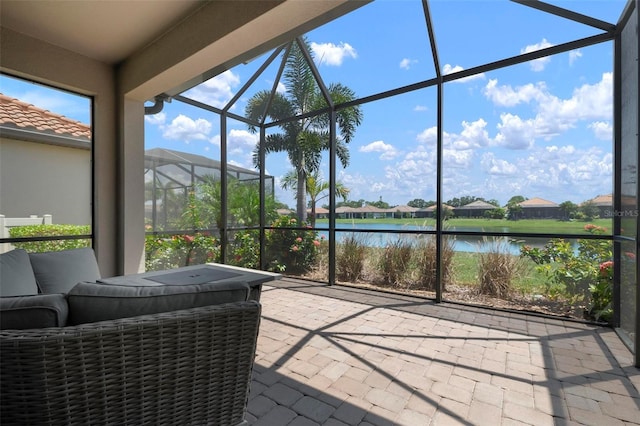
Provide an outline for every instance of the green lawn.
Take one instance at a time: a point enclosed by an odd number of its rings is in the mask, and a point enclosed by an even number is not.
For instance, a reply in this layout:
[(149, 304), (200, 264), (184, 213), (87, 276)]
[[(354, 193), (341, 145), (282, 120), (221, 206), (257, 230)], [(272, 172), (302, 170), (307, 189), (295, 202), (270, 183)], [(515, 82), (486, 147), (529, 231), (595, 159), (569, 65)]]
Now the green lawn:
[[(455, 218), (445, 221), (444, 228), (454, 228), (459, 231), (465, 231), (465, 228), (475, 231), (479, 229), (488, 232), (526, 232), (549, 233), (576, 234), (589, 234), (584, 230), (584, 226), (589, 223), (606, 228), (610, 233), (612, 224), (611, 219), (596, 219), (587, 222), (577, 221), (563, 221), (551, 219), (527, 219), (515, 221), (491, 219), (459, 218)], [(337, 219), (335, 223), (358, 224), (377, 224), (426, 226), (435, 227), (435, 220), (430, 218), (414, 219), (397, 219), (385, 218), (383, 219)], [(325, 219), (318, 219), (317, 224), (325, 224), (329, 221)]]

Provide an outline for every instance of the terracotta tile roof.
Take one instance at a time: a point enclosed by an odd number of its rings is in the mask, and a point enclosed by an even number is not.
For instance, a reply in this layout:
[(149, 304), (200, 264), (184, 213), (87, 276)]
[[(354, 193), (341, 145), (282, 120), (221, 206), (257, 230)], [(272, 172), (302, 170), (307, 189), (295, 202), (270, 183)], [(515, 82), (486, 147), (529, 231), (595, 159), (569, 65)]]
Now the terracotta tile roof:
[(490, 209), (494, 209), (497, 207), (496, 206), (481, 200), (477, 200), (463, 206), (457, 207), (456, 210), (469, 210)]
[[(424, 212), (433, 212), (436, 210), (436, 206), (435, 204), (425, 208), (421, 208), (417, 211)], [(442, 203), (442, 208), (445, 209), (453, 210), (455, 208), (451, 206), (444, 203)]]
[[(329, 212), (329, 210), (321, 207), (316, 207), (316, 214), (328, 214)], [(310, 213), (311, 213), (311, 209), (307, 209), (307, 212)]]
[(599, 195), (589, 201), (593, 203), (594, 205), (599, 206), (611, 206), (613, 205), (613, 201), (612, 194), (607, 194), (603, 195)]
[(38, 132), (61, 136), (90, 140), (91, 136), (91, 129), (89, 125), (76, 121), (70, 119), (66, 117), (40, 108), (33, 105), (5, 95), (0, 93), (0, 127), (12, 128)]
[(558, 204), (554, 202), (537, 197), (535, 197), (524, 201), (518, 204), (524, 208), (547, 207), (558, 207)]
[(396, 213), (394, 212), (408, 213), (412, 213), (417, 211), (420, 209), (406, 205), (398, 205), (398, 206), (387, 209), (386, 210), (387, 212), (391, 212)]

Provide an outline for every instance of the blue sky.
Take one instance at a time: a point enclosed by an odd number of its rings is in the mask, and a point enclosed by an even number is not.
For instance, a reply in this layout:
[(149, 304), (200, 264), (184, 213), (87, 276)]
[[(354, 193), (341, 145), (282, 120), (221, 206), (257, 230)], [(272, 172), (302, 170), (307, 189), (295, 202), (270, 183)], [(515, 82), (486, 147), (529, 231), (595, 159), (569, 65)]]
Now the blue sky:
[[(566, 200), (578, 202), (612, 191), (612, 93), (613, 43), (609, 42), (445, 84), (444, 103), (443, 200), (468, 195), (506, 202), (511, 196), (540, 197), (559, 203)], [(436, 74), (420, 1), (378, 0), (307, 34), (318, 67), (325, 83), (339, 82), (353, 89), (359, 98), (432, 78)], [(436, 88), (426, 89), (363, 105), (364, 120), (350, 145), (351, 160), (348, 168), (338, 170), (338, 179), (351, 190), (350, 199), (383, 200), (393, 205), (404, 204), (415, 198), (435, 200)], [(507, 1), (435, 1), (430, 2), (441, 69), (446, 74), (602, 32), (598, 30)], [(162, 147), (219, 159), (220, 127), (218, 116), (173, 100), (160, 114), (146, 117), (146, 148)], [(1, 78), (0, 91), (83, 122), (89, 122), (88, 102)], [(227, 104), (269, 54), (232, 69), (190, 91), (186, 95), (218, 107)], [(253, 169), (251, 155), (257, 139), (242, 122), (228, 122), (229, 160), (236, 165)], [(624, 0), (577, 0), (550, 2), (615, 24), (624, 6)], [(255, 91), (272, 88), (278, 62), (268, 68), (231, 110), (242, 115), (247, 101)], [(284, 154), (271, 154), (267, 159), (267, 172), (277, 180), (291, 168)], [(276, 187), (277, 199), (294, 207), (293, 193)], [(328, 161), (323, 161), (321, 175), (328, 177)], [(278, 89), (287, 94), (283, 84)]]

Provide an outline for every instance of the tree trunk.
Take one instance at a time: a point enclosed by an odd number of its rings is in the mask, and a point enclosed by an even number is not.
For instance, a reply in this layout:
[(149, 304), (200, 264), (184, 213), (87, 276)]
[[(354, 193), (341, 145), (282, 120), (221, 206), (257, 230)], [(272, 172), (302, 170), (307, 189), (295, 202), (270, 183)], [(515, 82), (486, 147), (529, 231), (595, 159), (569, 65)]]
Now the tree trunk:
[(310, 226), (313, 228), (315, 228), (316, 220), (316, 204), (315, 199), (311, 198), (310, 202), (311, 204), (311, 209)]
[(297, 185), (297, 213), (298, 219), (301, 223), (306, 221), (307, 217), (306, 208), (306, 181), (304, 169), (303, 167), (300, 167), (297, 172), (298, 172)]

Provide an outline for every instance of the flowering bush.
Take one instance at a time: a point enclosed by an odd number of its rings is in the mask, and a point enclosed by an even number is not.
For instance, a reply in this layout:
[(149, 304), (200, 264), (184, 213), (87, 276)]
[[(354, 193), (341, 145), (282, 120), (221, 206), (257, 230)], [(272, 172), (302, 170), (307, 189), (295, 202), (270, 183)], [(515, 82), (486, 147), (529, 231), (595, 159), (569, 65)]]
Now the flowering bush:
[(246, 231), (239, 231), (235, 233), (232, 241), (229, 246), (229, 251), (228, 262), (230, 264), (247, 268), (260, 269), (260, 249), (259, 230), (248, 230)]
[(317, 239), (317, 233), (304, 223), (299, 224), (295, 218), (287, 216), (280, 216), (271, 225), (274, 229), (267, 230), (266, 241), (267, 239), (266, 252), (268, 269), (275, 271), (296, 274), (307, 272), (313, 266), (317, 252), (317, 247), (321, 244)]
[(606, 261), (599, 265), (598, 277), (596, 283), (590, 285), (592, 300), (589, 311), (590, 316), (597, 321), (602, 320), (607, 322), (610, 321), (613, 314), (612, 304), (613, 288), (613, 261)]
[(193, 234), (177, 235), (166, 238), (161, 238), (157, 236), (147, 235), (145, 242), (145, 267), (147, 271), (170, 269), (184, 266), (200, 264), (219, 261), (220, 251), (220, 243), (215, 237), (205, 232), (197, 232)]
[[(610, 291), (604, 291), (600, 273), (601, 265), (609, 265), (613, 255), (612, 242), (607, 240), (579, 239), (577, 250), (568, 242), (561, 239), (551, 239), (542, 249), (525, 246), (521, 247), (521, 256), (530, 258), (538, 265), (536, 269), (548, 277), (547, 292), (554, 296), (553, 292), (558, 292), (563, 296), (577, 302), (584, 300), (589, 300), (589, 306), (587, 314), (610, 303)], [(606, 233), (606, 229), (592, 224), (588, 224), (583, 228), (593, 235), (601, 235)]]

